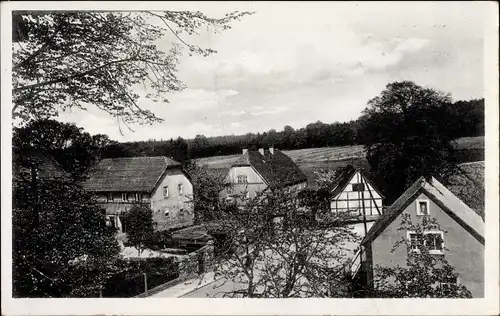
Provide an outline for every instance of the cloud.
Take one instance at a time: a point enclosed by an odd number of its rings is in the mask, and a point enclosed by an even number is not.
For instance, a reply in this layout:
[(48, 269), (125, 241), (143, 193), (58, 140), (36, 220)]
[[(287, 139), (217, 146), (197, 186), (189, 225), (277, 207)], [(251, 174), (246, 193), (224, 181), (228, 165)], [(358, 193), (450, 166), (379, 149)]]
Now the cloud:
[(225, 111), (220, 114), (224, 115), (235, 116), (240, 116), (246, 114), (246, 111), (242, 110), (228, 110), (230, 111)]
[(251, 115), (256, 116), (267, 115), (271, 114), (275, 114), (283, 112), (289, 110), (285, 107), (279, 107), (267, 109), (263, 109), (263, 107), (254, 107), (253, 110), (255, 111), (250, 112)]
[(234, 122), (229, 125), (232, 127), (237, 127), (235, 128), (241, 127), (244, 125), (240, 122)]
[[(217, 53), (207, 57), (185, 55), (181, 57), (178, 75), (189, 88), (181, 92), (170, 95), (168, 104), (141, 100), (140, 105), (152, 111), (166, 121), (151, 127), (134, 125), (135, 134), (123, 129), (125, 136), (119, 135), (117, 122), (105, 114), (90, 111), (75, 119), (93, 132), (109, 133), (120, 140), (156, 138), (189, 137), (199, 134), (212, 135), (266, 131), (273, 128), (281, 131), (285, 124), (297, 128), (318, 120), (328, 123), (356, 119), (370, 99), (378, 95), (390, 81), (413, 80), (418, 84), (449, 92), (456, 98), (483, 98), (483, 34), (480, 4), (454, 3), (410, 3), (382, 6), (378, 3), (330, 3), (326, 2), (300, 3), (232, 3), (235, 9), (247, 8), (258, 13), (233, 24), (232, 29), (219, 34), (201, 31), (199, 36), (184, 37), (187, 42), (215, 49)], [(232, 9), (209, 6), (211, 14), (219, 15)], [(160, 44), (169, 49), (169, 40)]]

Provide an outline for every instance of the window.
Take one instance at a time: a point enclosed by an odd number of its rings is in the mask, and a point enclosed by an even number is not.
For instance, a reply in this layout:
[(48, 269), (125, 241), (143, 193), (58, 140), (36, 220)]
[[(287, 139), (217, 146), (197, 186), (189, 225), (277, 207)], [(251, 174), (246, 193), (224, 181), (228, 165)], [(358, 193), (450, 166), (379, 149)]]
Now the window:
[(142, 193), (135, 193), (135, 201), (140, 202), (141, 202), (143, 198)]
[(178, 215), (181, 219), (182, 218), (185, 216), (185, 212), (184, 208), (180, 208)]
[(241, 175), (237, 176), (237, 183), (248, 183), (248, 179), (246, 175)]
[(355, 191), (364, 191), (364, 183), (356, 183), (352, 184), (352, 190)]
[(167, 217), (169, 217), (170, 214), (169, 209), (166, 209), (164, 212), (164, 216)]
[(408, 232), (408, 238), (410, 242), (410, 247), (411, 251), (420, 251), (420, 248), (424, 246), (428, 249), (429, 253), (434, 254), (444, 254), (444, 246), (443, 231), (425, 231), (422, 233)]
[(179, 195), (183, 195), (183, 187), (182, 183), (179, 183), (178, 185), (178, 189)]
[(107, 200), (108, 202), (113, 201), (113, 193), (109, 192), (107, 195)]
[(423, 200), (417, 200), (416, 205), (416, 212), (417, 216), (423, 216), (430, 215), (429, 210), (429, 201)]
[(163, 189), (163, 194), (165, 198), (168, 198), (169, 196), (169, 191), (168, 186), (164, 186)]
[(122, 201), (128, 201), (128, 193), (124, 192), (123, 194), (122, 192)]

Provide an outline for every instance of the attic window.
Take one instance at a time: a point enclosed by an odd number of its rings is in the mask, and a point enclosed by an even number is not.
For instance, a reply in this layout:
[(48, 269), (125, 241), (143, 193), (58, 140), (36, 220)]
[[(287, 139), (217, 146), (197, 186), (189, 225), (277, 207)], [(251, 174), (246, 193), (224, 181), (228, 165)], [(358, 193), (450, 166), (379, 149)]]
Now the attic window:
[(245, 175), (241, 175), (237, 176), (237, 183), (248, 183), (248, 177)]
[(416, 212), (417, 216), (425, 216), (430, 215), (429, 210), (429, 201), (425, 200), (417, 200), (416, 203)]
[(181, 183), (178, 184), (178, 189), (179, 195), (183, 195), (183, 184)]
[(169, 197), (169, 193), (168, 186), (164, 186), (163, 189), (163, 195), (166, 199), (167, 198)]
[(352, 185), (352, 191), (364, 191), (365, 187), (364, 189), (364, 183), (355, 183), (353, 184)]

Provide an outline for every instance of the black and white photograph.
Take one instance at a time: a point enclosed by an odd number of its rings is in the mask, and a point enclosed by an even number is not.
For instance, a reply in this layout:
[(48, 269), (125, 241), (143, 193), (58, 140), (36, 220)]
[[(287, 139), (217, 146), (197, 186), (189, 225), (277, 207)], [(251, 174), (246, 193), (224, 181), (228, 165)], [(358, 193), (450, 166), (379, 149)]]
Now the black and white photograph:
[[(25, 305), (72, 299), (64, 310), (66, 314), (84, 313), (81, 307), (107, 306), (105, 310), (91, 310), (86, 314), (154, 313), (177, 314), (226, 314), (279, 313), (277, 307), (292, 313), (353, 313), (363, 304), (366, 314), (391, 314), (391, 301), (398, 314), (431, 313), (498, 314), (498, 240), (498, 2), (164, 2), (141, 4), (137, 2), (48, 2), (44, 4), (2, 3), (2, 299), (28, 314), (43, 313)], [(216, 310), (213, 298), (223, 305), (247, 302), (235, 309)], [(307, 307), (305, 297), (335, 308)], [(272, 302), (274, 308), (252, 311), (253, 307)], [(370, 302), (382, 302), (385, 307), (366, 309)], [(448, 304), (451, 309), (431, 310), (438, 303)], [(118, 298), (132, 306), (104, 302)], [(10, 305), (6, 316), (19, 313)], [(406, 302), (418, 309), (403, 309)]]

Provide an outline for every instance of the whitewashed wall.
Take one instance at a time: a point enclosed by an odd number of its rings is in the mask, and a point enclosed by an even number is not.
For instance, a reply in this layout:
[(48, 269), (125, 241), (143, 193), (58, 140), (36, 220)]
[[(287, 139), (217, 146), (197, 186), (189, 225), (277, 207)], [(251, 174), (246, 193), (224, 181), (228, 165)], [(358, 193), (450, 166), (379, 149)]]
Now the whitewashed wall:
[(331, 204), (331, 208), (332, 212), (345, 211), (354, 211), (362, 210), (364, 199), (364, 204), (367, 215), (376, 215), (378, 214), (376, 206), (382, 213), (382, 197), (377, 192), (372, 185), (368, 183), (363, 176), (364, 191), (353, 191), (353, 184), (361, 183), (361, 174), (357, 171), (344, 190), (332, 199)]

